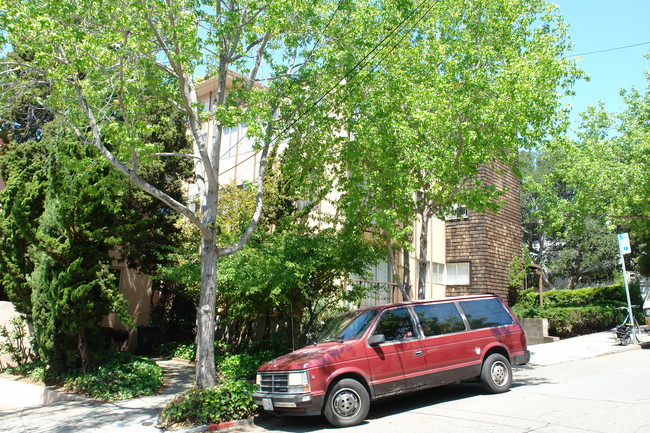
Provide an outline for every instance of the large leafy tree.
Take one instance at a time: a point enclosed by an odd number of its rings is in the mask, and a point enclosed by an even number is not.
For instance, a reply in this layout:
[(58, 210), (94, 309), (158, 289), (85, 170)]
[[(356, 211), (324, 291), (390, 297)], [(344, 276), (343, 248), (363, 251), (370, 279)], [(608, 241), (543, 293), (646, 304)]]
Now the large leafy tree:
[[(215, 317), (217, 259), (240, 250), (251, 235), (261, 215), (262, 185), (268, 153), (297, 122), (326, 118), (335, 98), (345, 92), (329, 92), (332, 86), (343, 80), (342, 70), (368, 51), (373, 42), (365, 37), (353, 39), (348, 29), (369, 18), (355, 10), (355, 2), (326, 1), (320, 2), (235, 0), (220, 2), (176, 0), (138, 1), (111, 0), (100, 3), (89, 0), (66, 1), (52, 0), (23, 1), (5, 0), (0, 8), (0, 27), (3, 47), (10, 43), (17, 55), (4, 64), (4, 72), (14, 71), (12, 86), (4, 86), (3, 101), (14, 100), (40, 86), (48, 87), (48, 96), (38, 100), (38, 106), (65, 120), (81, 142), (93, 146), (120, 172), (141, 189), (187, 218), (200, 231), (201, 282), (197, 319), (197, 386), (204, 387), (215, 384), (213, 336)], [(220, 160), (223, 128), (247, 122), (249, 138), (257, 138), (260, 162), (257, 203), (252, 220), (234, 243), (227, 245), (217, 245)], [(168, 193), (146, 181), (141, 175), (141, 162), (165, 153), (147, 139), (157, 130), (142, 117), (143, 101), (172, 101), (183, 111), (193, 152), (175, 157), (190, 157), (195, 165), (195, 182), (199, 191), (200, 209), (196, 212)], [(199, 71), (205, 71), (219, 83), (207, 112), (197, 100), (195, 77)], [(333, 118), (318, 127), (327, 137), (339, 119)], [(266, 90), (257, 85), (260, 78), (268, 78)], [(327, 93), (331, 102), (320, 103)], [(381, 10), (381, 4), (372, 4), (372, 9)], [(229, 70), (235, 70), (241, 74), (233, 76)]]
[[(541, 138), (553, 128), (559, 101), (554, 89), (573, 80), (573, 64), (559, 59), (565, 48), (564, 30), (553, 10), (540, 0), (480, 2), (467, 1), (419, 2), (396, 0), (368, 1), (238, 0), (220, 2), (172, 0), (146, 2), (114, 1), (4, 0), (0, 19), (3, 41), (12, 44), (19, 57), (5, 64), (5, 70), (20, 70), (13, 85), (5, 87), (4, 100), (15, 98), (44, 83), (50, 93), (38, 105), (66, 120), (82, 142), (92, 145), (118, 170), (139, 187), (188, 219), (200, 231), (201, 284), (197, 318), (197, 385), (203, 387), (215, 384), (213, 333), (215, 317), (217, 259), (241, 250), (261, 217), (264, 174), (268, 155), (289, 132), (296, 150), (285, 160), (295, 162), (302, 176), (295, 185), (305, 198), (318, 200), (335, 186), (348, 191), (339, 203), (348, 222), (378, 221), (383, 238), (405, 241), (404, 229), (420, 214), (423, 219), (440, 214), (455, 201), (479, 208), (487, 206), (494, 191), (475, 182), (476, 164), (513, 160), (515, 149)], [(146, 140), (156, 130), (141, 118), (143, 100), (170, 100), (183, 110), (193, 151), (200, 206), (199, 213), (140, 177), (140, 162), (161, 153)], [(221, 139), (224, 128), (244, 122), (249, 125), (249, 136), (257, 138), (260, 166), (255, 213), (236, 241), (225, 246), (217, 243)], [(203, 69), (219, 83), (207, 113), (197, 101), (195, 74)], [(378, 183), (356, 174), (365, 167), (388, 182)], [(418, 203), (412, 198), (418, 189), (425, 197)], [(268, 77), (266, 90), (256, 83)], [(346, 140), (345, 129), (356, 139)], [(230, 68), (240, 73), (232, 79)], [(386, 146), (400, 143), (399, 150)]]
[(93, 348), (101, 347), (100, 324), (102, 317), (115, 310), (124, 324), (132, 325), (125, 306), (125, 300), (120, 294), (114, 277), (109, 271), (111, 260), (109, 252), (116, 244), (117, 238), (111, 236), (110, 229), (115, 207), (104, 201), (110, 194), (111, 183), (106, 175), (106, 164), (80, 164), (78, 159), (86, 159), (79, 152), (87, 152), (86, 148), (79, 149), (78, 141), (50, 136), (44, 141), (50, 152), (43, 169), (47, 172), (47, 192), (44, 200), (43, 211), (36, 222), (36, 241), (29, 249), (29, 257), (34, 267), (28, 281), (31, 291), (32, 320), (35, 329), (36, 343), (39, 354), (53, 372), (66, 371), (81, 364), (82, 371), (87, 371), (91, 363)]
[(585, 112), (576, 139), (566, 139), (554, 150), (564, 156), (556, 172), (574, 192), (572, 199), (558, 202), (558, 214), (568, 223), (587, 218), (594, 218), (620, 231), (629, 231), (634, 246), (633, 255), (640, 271), (648, 274), (650, 226), (650, 174), (647, 166), (650, 159), (650, 85), (643, 91), (635, 88), (621, 91), (625, 105), (621, 113), (609, 113), (604, 106), (591, 107)]
[(634, 245), (633, 254), (639, 271), (647, 273), (647, 251), (650, 215), (649, 199), (650, 193), (650, 182), (647, 165), (650, 154), (648, 122), (649, 116), (649, 89), (644, 92), (633, 89), (621, 91), (626, 107), (621, 113), (609, 113), (603, 105), (588, 108), (582, 115), (582, 120), (574, 136), (555, 139), (539, 153), (522, 153), (523, 186), (522, 203), (526, 240), (534, 259), (543, 267), (546, 285), (553, 288), (553, 275), (568, 278), (568, 287), (573, 288), (580, 281), (598, 281), (610, 277), (616, 266), (617, 249), (615, 232), (629, 231)]
[[(347, 135), (310, 148), (296, 146), (295, 163), (303, 168), (302, 189), (314, 184), (322, 194), (324, 190), (318, 179), (343, 192), (340, 197), (334, 197), (343, 219), (360, 222), (387, 243), (394, 275), (398, 275), (395, 251), (410, 247), (414, 224), (420, 224), (418, 294), (423, 296), (428, 242), (428, 225), (432, 217), (442, 218), (459, 205), (478, 211), (497, 209), (501, 190), (480, 181), (479, 168), (487, 165), (498, 172), (516, 165), (518, 149), (533, 147), (563, 129), (561, 97), (580, 75), (573, 62), (564, 56), (568, 46), (566, 28), (555, 7), (540, 0), (519, 1), (450, 1), (413, 3), (412, 8), (405, 9), (402, 1), (382, 1), (388, 13), (365, 12), (373, 18), (363, 26), (349, 29), (373, 40), (385, 32), (390, 33), (368, 61), (373, 71), (351, 75), (345, 85), (352, 89), (345, 103), (335, 109), (335, 114), (346, 120)], [(333, 163), (323, 170), (303, 162), (308, 155), (327, 155)], [(304, 138), (321, 132), (311, 126), (295, 136), (296, 140), (314, 141)], [(405, 281), (399, 281), (403, 297), (409, 299), (409, 290)]]

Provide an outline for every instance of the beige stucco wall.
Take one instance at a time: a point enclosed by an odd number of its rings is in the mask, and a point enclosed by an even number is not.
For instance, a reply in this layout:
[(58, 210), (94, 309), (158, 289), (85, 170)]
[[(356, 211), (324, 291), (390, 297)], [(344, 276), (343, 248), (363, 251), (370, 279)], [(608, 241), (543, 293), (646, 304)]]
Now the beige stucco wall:
[[(151, 309), (151, 304), (152, 286), (150, 278), (134, 269), (129, 269), (124, 262), (120, 262), (115, 260), (112, 267), (120, 271), (119, 284), (120, 291), (128, 302), (128, 311), (134, 322), (135, 326), (149, 325)], [(102, 326), (117, 329), (127, 329), (120, 321), (115, 313), (111, 313), (103, 319)], [(137, 328), (134, 330), (129, 330), (129, 338), (124, 346), (118, 348), (127, 350), (132, 352), (136, 350), (137, 342)]]
[[(13, 327), (11, 324), (11, 320), (18, 315), (12, 303), (5, 301), (0, 301), (0, 329), (5, 327), (10, 331)], [(11, 362), (9, 354), (2, 354), (0, 357), (0, 367), (4, 367), (9, 366)], [(28, 341), (24, 341), (25, 345), (29, 345)]]
[[(436, 263), (445, 264), (446, 247), (445, 236), (446, 236), (445, 221), (435, 218), (431, 218), (429, 222), (428, 234), (427, 259), (430, 263)], [(417, 290), (419, 271), (419, 263), (420, 249), (419, 249), (421, 229), (421, 223), (419, 220), (413, 223), (413, 246), (414, 250), (411, 254), (410, 268), (412, 287), (412, 299), (417, 299)], [(445, 285), (432, 283), (430, 277), (425, 292), (425, 299), (431, 299), (441, 298), (445, 297)]]

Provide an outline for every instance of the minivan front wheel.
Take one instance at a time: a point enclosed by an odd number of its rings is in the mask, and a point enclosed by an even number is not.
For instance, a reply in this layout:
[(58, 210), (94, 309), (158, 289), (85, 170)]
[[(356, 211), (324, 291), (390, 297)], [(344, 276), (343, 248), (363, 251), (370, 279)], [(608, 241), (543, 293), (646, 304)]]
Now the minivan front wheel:
[(482, 367), (480, 379), (481, 379), (481, 384), (485, 391), (492, 393), (500, 393), (508, 391), (512, 384), (512, 369), (510, 363), (506, 357), (498, 353), (494, 353), (487, 357), (484, 362)]
[(323, 413), (326, 419), (333, 425), (337, 427), (345, 427), (357, 425), (363, 421), (367, 415), (369, 410), (369, 396), (367, 390), (362, 384), (355, 380), (346, 378), (335, 383), (328, 392)]

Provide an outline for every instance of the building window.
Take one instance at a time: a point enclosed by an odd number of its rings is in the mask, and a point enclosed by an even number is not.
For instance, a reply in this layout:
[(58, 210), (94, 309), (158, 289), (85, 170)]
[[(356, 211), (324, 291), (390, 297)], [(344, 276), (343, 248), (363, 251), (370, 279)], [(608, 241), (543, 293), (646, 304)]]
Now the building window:
[(239, 154), (249, 153), (253, 151), (253, 141), (247, 135), (247, 124), (243, 123), (239, 128), (238, 141), (239, 139)]
[(447, 276), (446, 285), (470, 285), (470, 262), (460, 262), (458, 263), (447, 263), (446, 267), (447, 269)]
[[(221, 148), (222, 157), (233, 157), (236, 155), (237, 143), (237, 127), (225, 127), (225, 125), (222, 129), (222, 133)], [(216, 133), (214, 138), (216, 140)]]
[(445, 265), (441, 263), (432, 262), (431, 266), (432, 274), (431, 282), (434, 284), (444, 284), (445, 278), (444, 280)]
[[(249, 139), (247, 135), (247, 124), (244, 123), (240, 125), (231, 127), (225, 126), (222, 127), (222, 131), (221, 154), (223, 158), (233, 157), (239, 154), (249, 153), (253, 151), (253, 140)], [(216, 133), (213, 139), (216, 140)]]
[(370, 280), (361, 280), (358, 276), (350, 275), (350, 280), (356, 284), (361, 284), (369, 289), (364, 299), (360, 303), (360, 307), (367, 307), (387, 304), (393, 302), (393, 285), (391, 276), (390, 263), (383, 261), (371, 268), (372, 275), (369, 276)]
[(468, 219), (468, 211), (467, 207), (456, 204), (453, 207), (453, 211), (449, 214), (445, 216), (446, 221), (464, 220)]

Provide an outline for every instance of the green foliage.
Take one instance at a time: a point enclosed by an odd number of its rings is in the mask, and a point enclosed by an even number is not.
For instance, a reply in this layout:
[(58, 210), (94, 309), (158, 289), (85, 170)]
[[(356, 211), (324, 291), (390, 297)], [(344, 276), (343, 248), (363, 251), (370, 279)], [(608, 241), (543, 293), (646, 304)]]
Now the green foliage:
[(253, 415), (257, 409), (257, 405), (253, 403), (252, 394), (256, 387), (241, 379), (230, 379), (220, 383), (216, 386), (202, 389), (194, 388), (177, 397), (168, 404), (161, 413), (161, 420), (166, 423), (173, 424), (182, 423), (194, 425), (200, 425), (247, 418)]
[(162, 370), (154, 361), (122, 352), (113, 352), (86, 373), (81, 373), (77, 376), (69, 374), (65, 376), (63, 383), (66, 388), (73, 392), (79, 393), (97, 399), (111, 401), (129, 399), (154, 394), (158, 392), (162, 385), (163, 379)]
[(11, 319), (9, 330), (5, 325), (0, 330), (0, 354), (8, 354), (12, 362), (19, 366), (27, 363), (36, 359), (36, 354), (32, 351), (31, 346), (28, 341), (27, 328), (27, 324), (24, 316), (19, 315)]
[[(216, 368), (220, 377), (225, 380), (233, 380), (237, 379), (250, 380), (254, 379), (258, 367), (276, 357), (288, 352), (287, 347), (270, 345), (266, 342), (255, 343), (242, 347), (237, 347), (221, 342), (215, 342), (215, 362)], [(170, 342), (155, 348), (154, 354), (158, 356), (179, 358), (191, 361), (195, 360), (196, 354), (196, 343), (182, 343)]]
[[(108, 269), (114, 259), (108, 253), (119, 246), (131, 266), (138, 265), (144, 271), (153, 267), (147, 261), (176, 241), (173, 219), (165, 216), (169, 212), (157, 202), (116, 180), (96, 153), (72, 138), (59, 121), (48, 119), (25, 142), (12, 141), (3, 147), (0, 157), (0, 169), (8, 188), (0, 193), (0, 244), (0, 268), (3, 288), (18, 311), (25, 313), (35, 329), (35, 347), (42, 359), (55, 371), (62, 372), (75, 367), (89, 368), (94, 353), (99, 347), (99, 324), (103, 316), (114, 310), (125, 326), (132, 325), (125, 300), (119, 292), (114, 277)], [(174, 149), (185, 144), (182, 119), (167, 124), (167, 132), (151, 139)], [(180, 177), (186, 167), (181, 164), (163, 164), (164, 174), (156, 173), (160, 178), (156, 184), (174, 184), (180, 197)], [(155, 180), (156, 164), (142, 164), (141, 176)], [(165, 110), (147, 112), (152, 125), (164, 118)], [(14, 131), (6, 137), (14, 140), (18, 132)]]
[(554, 335), (564, 338), (596, 332), (611, 328), (614, 325), (622, 320), (616, 310), (609, 306), (593, 305), (595, 306), (571, 307), (551, 307), (546, 310), (546, 315), (549, 320), (549, 332)]
[(625, 105), (620, 113), (608, 112), (603, 105), (588, 108), (582, 115), (582, 122), (573, 137), (558, 137), (530, 161), (528, 172), (523, 181), (522, 191), (523, 215), (531, 252), (536, 253), (535, 261), (552, 273), (577, 279), (583, 274), (586, 281), (602, 281), (604, 272), (608, 278), (616, 265), (617, 246), (615, 240), (615, 233), (629, 232), (633, 247), (631, 257), (626, 257), (626, 268), (648, 273), (648, 234), (650, 230), (650, 200), (650, 172), (647, 168), (650, 151), (650, 80), (645, 90), (635, 89), (621, 90)]
[(31, 380), (50, 384), (59, 385), (72, 392), (78, 393), (96, 399), (109, 401), (124, 400), (157, 393), (161, 388), (163, 381), (162, 369), (155, 362), (148, 359), (123, 352), (102, 352), (98, 357), (97, 364), (85, 374), (77, 369), (64, 373), (57, 373), (47, 368), (42, 362), (32, 362), (6, 369), (9, 373), (27, 377)]
[(579, 204), (573, 202), (577, 192), (559, 172), (565, 156), (562, 146), (556, 144), (538, 152), (521, 152), (520, 156), (523, 174), (521, 199), (524, 236), (525, 242), (535, 263), (541, 266), (547, 286), (554, 289), (557, 279), (568, 279), (567, 287), (557, 287), (572, 289), (578, 287), (610, 280), (618, 265), (618, 248), (614, 227), (605, 219), (597, 215), (584, 215), (576, 217), (577, 210), (571, 207)]
[(154, 347), (153, 352), (153, 356), (168, 358), (177, 358), (192, 361), (196, 358), (196, 343), (187, 343), (170, 341)]
[(47, 381), (52, 382), (52, 375), (47, 373), (47, 366), (38, 360), (33, 362), (29, 362), (12, 367), (6, 367), (3, 371), (13, 375), (20, 376), (27, 378), (31, 381), (36, 382), (44, 383)]
[(359, 233), (329, 229), (313, 230), (307, 227), (293, 226), (283, 231), (277, 230), (267, 234), (261, 234), (237, 255), (229, 257), (220, 263), (219, 281), (221, 285), (220, 295), (222, 304), (226, 306), (223, 314), (227, 320), (259, 320), (269, 316), (289, 317), (293, 311), (295, 323), (300, 325), (299, 335), (307, 335), (326, 311), (343, 301), (356, 302), (363, 296), (364, 289), (349, 290), (342, 282), (352, 274), (361, 275), (365, 274), (367, 267), (377, 261), (378, 253), (374, 246)]
[[(621, 283), (616, 285), (595, 287), (570, 290), (556, 290), (544, 292), (543, 297), (543, 307), (539, 306), (539, 294), (531, 289), (521, 293), (518, 301), (512, 308), (515, 315), (523, 318), (528, 317), (547, 318), (549, 322), (549, 333), (563, 338), (606, 330), (621, 322), (627, 313), (616, 308), (627, 305), (625, 289)], [(630, 294), (634, 305), (643, 305), (638, 283), (630, 286)], [(637, 314), (641, 314), (638, 309)]]
[(527, 248), (523, 247), (522, 253), (518, 256), (514, 256), (509, 266), (508, 273), (509, 302), (512, 304), (516, 303), (519, 298), (522, 287), (532, 261), (528, 253)]
[(118, 239), (110, 236), (109, 228), (114, 210), (112, 204), (104, 201), (110, 194), (107, 189), (110, 183), (103, 173), (104, 164), (81, 165), (75, 159), (91, 158), (77, 142), (58, 137), (58, 141), (51, 135), (45, 141), (52, 152), (44, 168), (47, 172), (48, 186), (44, 202), (43, 212), (35, 222), (35, 242), (29, 250), (29, 255), (33, 265), (33, 271), (27, 279), (31, 287), (32, 318), (39, 356), (55, 372), (62, 372), (80, 366), (85, 370), (90, 366), (92, 352), (98, 349), (97, 336), (102, 317), (115, 310), (124, 323), (128, 325), (132, 322), (126, 311), (126, 304), (119, 292), (114, 277), (108, 270), (112, 259), (109, 254)]
[[(257, 367), (271, 358), (267, 358), (262, 354), (255, 356), (248, 353), (240, 353), (221, 357), (217, 357), (217, 368), (220, 374), (227, 379), (240, 379), (249, 380), (254, 379)], [(259, 357), (263, 357), (266, 361), (261, 362)]]

